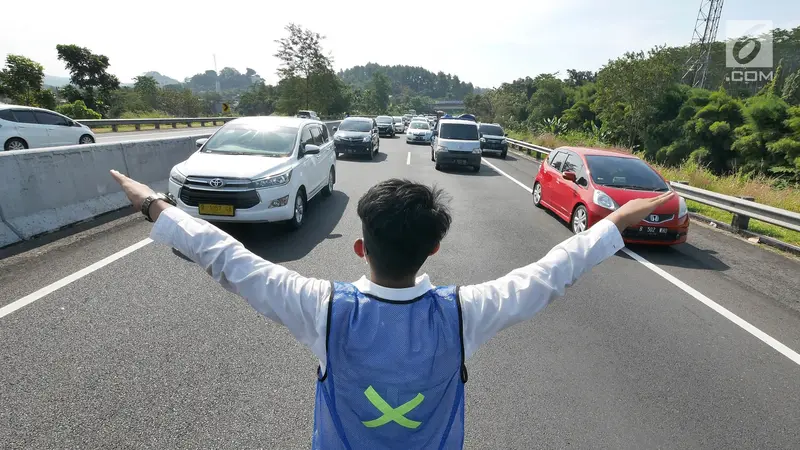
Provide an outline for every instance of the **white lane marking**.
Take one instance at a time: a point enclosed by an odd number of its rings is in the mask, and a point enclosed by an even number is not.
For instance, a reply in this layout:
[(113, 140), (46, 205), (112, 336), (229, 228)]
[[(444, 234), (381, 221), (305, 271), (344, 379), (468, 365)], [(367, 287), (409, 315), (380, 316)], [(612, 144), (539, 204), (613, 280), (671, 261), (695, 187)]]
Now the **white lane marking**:
[(1, 318), (36, 301), (61, 288), (66, 286), (103, 267), (153, 242), (151, 239), (147, 238), (109, 256), (79, 271), (69, 275), (28, 295), (0, 308), (0, 318)]
[(779, 352), (800, 366), (800, 355), (785, 345), (768, 335), (762, 331), (693, 288), (631, 250), (623, 247), (622, 251), (643, 265), (707, 306), (743, 329)]
[(411, 163), (411, 152), (408, 152), (407, 159), (407, 165), (410, 165)]
[[(638, 254), (627, 248), (623, 248), (622, 251), (641, 264), (716, 312), (771, 347), (800, 366), (800, 355), (796, 352), (738, 316), (682, 281), (647, 260)], [(483, 159), (483, 162), (530, 193), (532, 193), (532, 189), (526, 186), (525, 184), (514, 178), (487, 161)]]
[(528, 187), (523, 183), (517, 180), (503, 171), (498, 168), (494, 165), (482, 158), (482, 162), (490, 167), (502, 175), (506, 177), (530, 193), (532, 193), (532, 189)]

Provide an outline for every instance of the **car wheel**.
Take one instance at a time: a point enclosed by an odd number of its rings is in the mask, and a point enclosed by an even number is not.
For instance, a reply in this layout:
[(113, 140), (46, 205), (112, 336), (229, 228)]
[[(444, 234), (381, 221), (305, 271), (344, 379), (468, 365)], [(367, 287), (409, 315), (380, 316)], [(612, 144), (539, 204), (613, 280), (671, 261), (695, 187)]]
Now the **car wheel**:
[(328, 196), (332, 195), (335, 181), (335, 170), (332, 166), (329, 172), (328, 181), (327, 185), (323, 190), (323, 195), (327, 197)]
[(441, 171), (442, 170), (442, 166), (438, 163), (435, 164), (435, 168), (437, 171)]
[(505, 150), (503, 151), (502, 152), (500, 156), (501, 159), (506, 159), (507, 153), (507, 151)]
[(371, 147), (369, 153), (368, 157), (370, 161), (374, 160), (375, 159), (375, 155), (377, 151), (374, 147)]
[(91, 144), (95, 143), (95, 139), (90, 135), (86, 134), (88, 135), (82, 135), (79, 140), (79, 144), (83, 145), (87, 144)]
[(536, 207), (542, 207), (541, 205), (542, 193), (542, 187), (540, 183), (536, 182), (534, 185), (533, 194), (533, 202)]
[(304, 189), (300, 188), (296, 195), (294, 207), (294, 213), (292, 218), (289, 222), (289, 226), (291, 230), (297, 230), (301, 228), (304, 223), (305, 219), (306, 206), (307, 206)]
[(480, 171), (481, 166), (479, 165), (475, 166), (473, 166), (474, 173), (475, 171), (476, 173)]
[(6, 141), (3, 148), (7, 151), (20, 150), (24, 150), (29, 148), (26, 142), (19, 138), (11, 138)]
[(582, 205), (578, 205), (573, 212), (571, 222), (571, 227), (575, 235), (584, 231), (588, 228), (588, 216), (586, 208)]

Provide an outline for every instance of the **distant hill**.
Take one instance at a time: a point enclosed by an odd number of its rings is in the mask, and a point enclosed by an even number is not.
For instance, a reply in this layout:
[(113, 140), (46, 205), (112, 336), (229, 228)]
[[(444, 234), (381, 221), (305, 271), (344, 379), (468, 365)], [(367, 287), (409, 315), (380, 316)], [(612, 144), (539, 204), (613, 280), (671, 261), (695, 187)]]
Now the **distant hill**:
[(442, 72), (434, 73), (421, 67), (401, 65), (385, 66), (374, 63), (369, 63), (363, 66), (357, 66), (338, 72), (339, 77), (346, 83), (357, 88), (365, 88), (371, 80), (374, 73), (380, 71), (387, 75), (391, 82), (393, 95), (415, 95), (426, 96), (436, 99), (444, 99), (463, 100), (464, 96), (474, 91), (474, 85), (461, 81), (457, 75), (446, 74)]
[(156, 71), (148, 71), (142, 75), (147, 76), (154, 78), (159, 84), (161, 86), (180, 84), (178, 80), (165, 75), (163, 75)]
[(45, 73), (44, 80), (44, 85), (49, 86), (57, 87), (61, 87), (65, 86), (70, 83), (69, 77), (65, 77), (46, 75)]

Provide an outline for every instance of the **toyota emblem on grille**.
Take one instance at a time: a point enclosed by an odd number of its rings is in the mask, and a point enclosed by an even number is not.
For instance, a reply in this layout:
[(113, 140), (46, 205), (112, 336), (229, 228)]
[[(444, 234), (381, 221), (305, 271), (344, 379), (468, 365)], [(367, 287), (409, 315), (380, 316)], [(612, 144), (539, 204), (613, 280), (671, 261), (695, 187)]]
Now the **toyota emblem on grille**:
[(657, 215), (650, 215), (649, 218), (651, 222), (657, 222), (659, 220), (659, 216)]
[(225, 183), (222, 179), (218, 178), (215, 178), (209, 181), (209, 185), (212, 187), (219, 188), (224, 187)]

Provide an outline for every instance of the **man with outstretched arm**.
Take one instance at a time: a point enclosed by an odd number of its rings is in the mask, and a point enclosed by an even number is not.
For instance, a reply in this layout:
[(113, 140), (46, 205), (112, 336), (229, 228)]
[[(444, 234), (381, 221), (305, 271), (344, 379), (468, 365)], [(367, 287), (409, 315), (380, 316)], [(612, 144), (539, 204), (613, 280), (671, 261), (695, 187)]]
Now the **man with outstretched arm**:
[(624, 247), (621, 231), (638, 223), (657, 207), (671, 199), (675, 192), (628, 202), (589, 229), (558, 244), (541, 259), (493, 281), (467, 286), (434, 286), (426, 274), (417, 275), (425, 260), (438, 251), (452, 221), (443, 191), (406, 180), (392, 179), (373, 185), (359, 201), (357, 210), (362, 226), (362, 237), (354, 242), (353, 252), (369, 264), (369, 276), (352, 283), (307, 278), (253, 254), (234, 238), (205, 221), (191, 217), (172, 205), (170, 198), (156, 194), (148, 187), (112, 170), (133, 205), (155, 223), (151, 233), (152, 240), (173, 247), (199, 265), (228, 291), (238, 294), (263, 315), (283, 325), (319, 358), (312, 444), (313, 449), (460, 449), (464, 441), (464, 386), (468, 378), (465, 363), (481, 345), (503, 329), (534, 316), (583, 274)]

